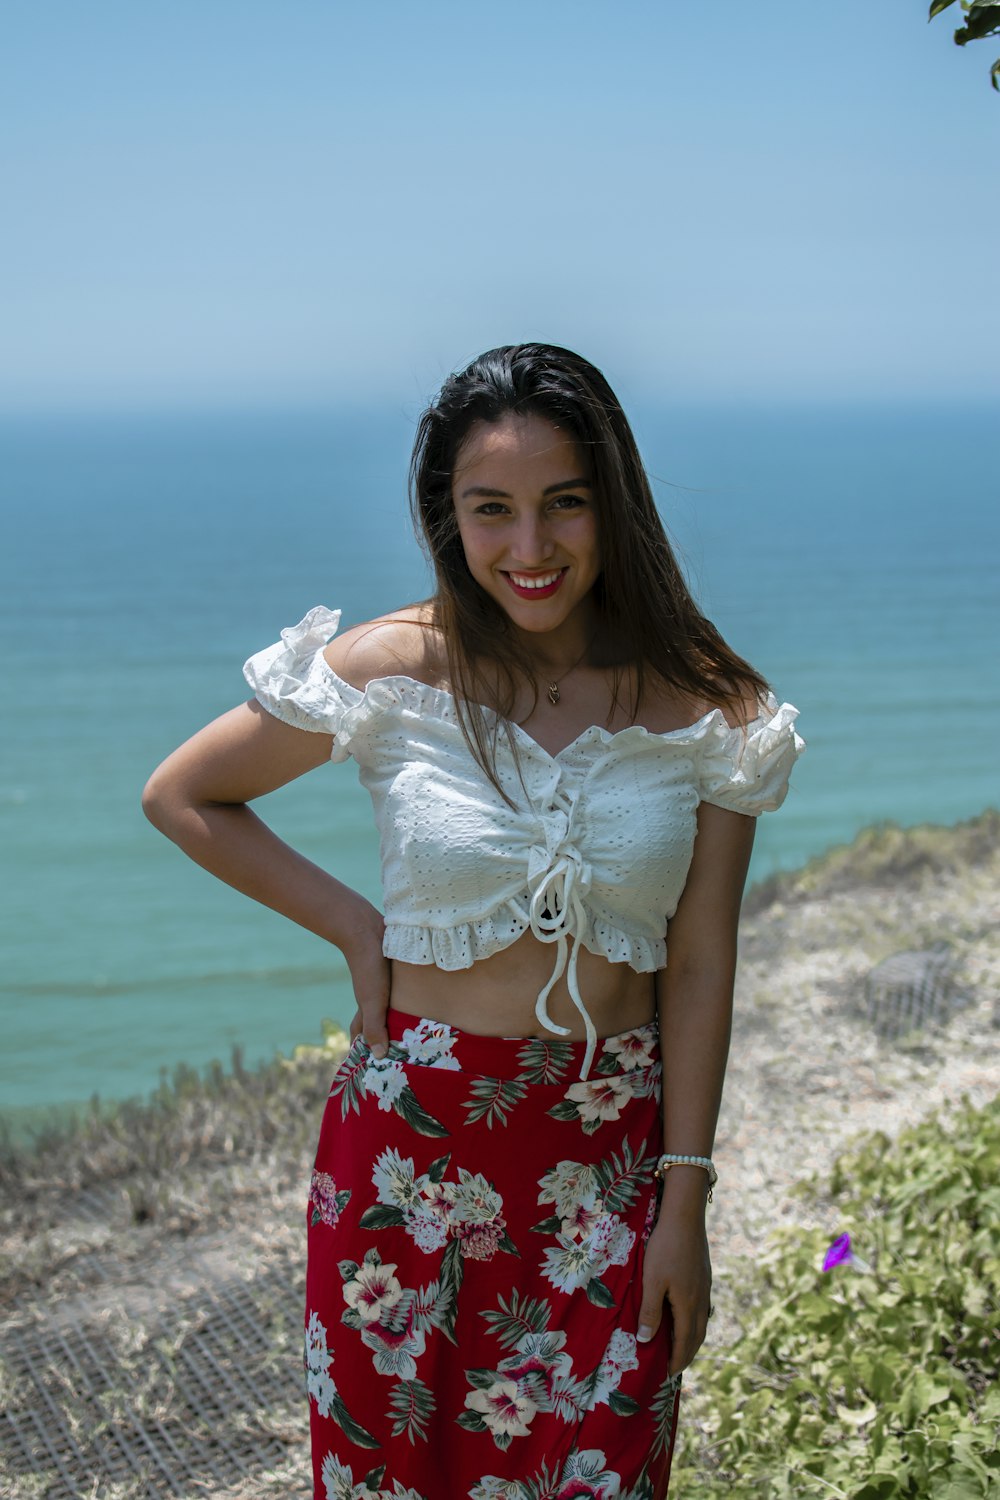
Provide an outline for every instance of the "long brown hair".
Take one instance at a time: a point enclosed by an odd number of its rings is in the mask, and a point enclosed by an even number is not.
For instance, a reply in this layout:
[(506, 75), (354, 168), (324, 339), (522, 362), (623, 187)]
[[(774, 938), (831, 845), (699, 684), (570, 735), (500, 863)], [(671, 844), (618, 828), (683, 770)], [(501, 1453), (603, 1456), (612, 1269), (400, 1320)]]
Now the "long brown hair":
[[(593, 594), (600, 626), (591, 651), (592, 663), (615, 667), (612, 715), (626, 668), (634, 669), (634, 695), (628, 712), (634, 723), (648, 672), (681, 693), (729, 709), (742, 720), (748, 696), (760, 702), (769, 690), (766, 680), (730, 647), (693, 601), (661, 522), (633, 434), (619, 402), (602, 373), (582, 357), (560, 346), (531, 343), (491, 349), (449, 379), (419, 421), (410, 468), (410, 497), (415, 527), (435, 571), (434, 621), (445, 642), (450, 680), (466, 741), (488, 777), (506, 799), (496, 769), (498, 737), (504, 731), (517, 764), (517, 745), (509, 725), (520, 679), (536, 687), (532, 664), (503, 609), (473, 580), (465, 559), (452, 496), (452, 480), (461, 446), (475, 422), (494, 423), (509, 413), (542, 417), (573, 438), (590, 464), (602, 567)], [(499, 687), (496, 717), (491, 724), (479, 699), (483, 665), (493, 667)]]

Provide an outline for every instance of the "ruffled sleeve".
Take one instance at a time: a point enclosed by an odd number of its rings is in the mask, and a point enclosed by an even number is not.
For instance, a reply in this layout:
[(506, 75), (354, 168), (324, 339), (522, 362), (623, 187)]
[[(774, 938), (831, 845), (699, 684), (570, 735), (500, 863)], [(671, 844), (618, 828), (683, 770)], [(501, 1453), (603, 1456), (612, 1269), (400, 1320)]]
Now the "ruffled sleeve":
[(335, 675), (324, 660), (323, 648), (336, 633), (342, 612), (319, 606), (312, 609), (298, 625), (282, 630), (280, 641), (251, 656), (243, 667), (244, 677), (262, 706), (284, 722), (301, 729), (334, 735), (331, 759), (338, 763), (347, 759), (358, 709), (365, 695)]
[(700, 800), (752, 816), (779, 808), (786, 797), (792, 766), (805, 749), (805, 742), (793, 728), (799, 711), (789, 703), (779, 704), (769, 693), (759, 716), (744, 728), (729, 726), (719, 710), (712, 732), (705, 740), (700, 775)]

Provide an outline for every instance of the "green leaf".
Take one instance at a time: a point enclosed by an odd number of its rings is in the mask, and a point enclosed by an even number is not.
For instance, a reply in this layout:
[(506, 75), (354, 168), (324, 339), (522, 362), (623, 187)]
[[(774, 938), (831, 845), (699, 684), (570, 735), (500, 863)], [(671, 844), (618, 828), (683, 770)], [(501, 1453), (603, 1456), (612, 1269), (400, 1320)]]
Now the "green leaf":
[(654, 1430), (653, 1457), (665, 1452), (668, 1446), (675, 1408), (681, 1385), (681, 1375), (677, 1374), (666, 1378), (653, 1400), (651, 1408), (655, 1426)]
[(431, 1182), (437, 1184), (441, 1182), (447, 1170), (452, 1155), (448, 1153), (434, 1160), (427, 1169), (426, 1175)]
[(562, 1221), (557, 1215), (553, 1215), (537, 1223), (531, 1227), (531, 1232), (535, 1232), (547, 1235), (558, 1235), (561, 1231)]
[(462, 1105), (467, 1111), (467, 1122), (472, 1125), (485, 1117), (487, 1126), (491, 1129), (495, 1123), (507, 1126), (508, 1115), (517, 1103), (523, 1099), (527, 1092), (527, 1084), (515, 1080), (478, 1077), (472, 1080), (470, 1087), (472, 1097)]
[(565, 1077), (571, 1057), (572, 1045), (565, 1042), (553, 1042), (539, 1038), (533, 1038), (528, 1040), (518, 1053), (518, 1060), (521, 1070), (518, 1080), (530, 1084), (552, 1085), (560, 1082)]
[(872, 1422), (878, 1414), (878, 1409), (874, 1402), (869, 1402), (864, 1407), (851, 1409), (840, 1404), (836, 1404), (837, 1415), (841, 1422), (852, 1427), (858, 1427), (866, 1425)]
[(495, 1370), (483, 1368), (465, 1370), (466, 1379), (477, 1389), (486, 1390), (498, 1382), (501, 1378)]
[(446, 1300), (442, 1295), (439, 1281), (434, 1281), (419, 1290), (414, 1299), (413, 1306), (414, 1326), (416, 1331), (426, 1331), (440, 1326)]
[(350, 1415), (339, 1393), (333, 1397), (330, 1406), (330, 1414), (342, 1429), (347, 1437), (358, 1446), (366, 1448), (376, 1448), (380, 1446), (376, 1439)]
[(1000, 31), (1000, 6), (991, 0), (984, 0), (983, 4), (973, 0), (966, 14), (964, 26), (955, 33), (955, 42), (962, 46), (969, 41), (983, 39)]
[(371, 1470), (364, 1476), (363, 1485), (368, 1489), (376, 1490), (381, 1486), (381, 1482), (385, 1472), (386, 1464), (384, 1463), (378, 1467)]
[(550, 1304), (543, 1299), (531, 1299), (520, 1294), (515, 1287), (511, 1293), (509, 1303), (502, 1295), (498, 1297), (498, 1310), (481, 1310), (480, 1315), (490, 1326), (490, 1331), (497, 1336), (503, 1348), (512, 1350), (526, 1333), (543, 1333), (548, 1325), (551, 1314)]
[(633, 1398), (619, 1391), (612, 1391), (609, 1396), (609, 1408), (614, 1415), (621, 1417), (633, 1416), (640, 1408), (639, 1402)]
[(586, 1284), (586, 1293), (590, 1302), (599, 1307), (608, 1309), (616, 1307), (616, 1299), (604, 1283), (598, 1277), (594, 1277)]
[(955, 0), (932, 0), (928, 20), (932, 19), (953, 4)]
[(460, 1242), (453, 1239), (448, 1242), (442, 1260), (439, 1278), (441, 1291), (439, 1328), (452, 1344), (457, 1343), (455, 1336), (455, 1328), (458, 1296), (464, 1276), (464, 1263), (461, 1256)]
[(546, 1113), (552, 1118), (562, 1121), (576, 1121), (579, 1117), (578, 1109), (572, 1101), (563, 1099), (549, 1109)]
[(348, 1280), (352, 1279), (356, 1274), (359, 1268), (358, 1263), (352, 1260), (345, 1259), (338, 1262), (338, 1269), (343, 1279)]
[(382, 1229), (392, 1227), (403, 1227), (407, 1222), (405, 1213), (394, 1205), (374, 1204), (364, 1211), (359, 1222), (361, 1227), (368, 1229)]
[(459, 1414), (456, 1419), (457, 1424), (470, 1431), (481, 1432), (486, 1430), (486, 1424), (482, 1415), (474, 1410), (466, 1409)]
[(418, 1439), (427, 1441), (426, 1424), (436, 1408), (436, 1402), (432, 1392), (420, 1379), (398, 1381), (390, 1393), (390, 1402), (387, 1416), (393, 1418), (392, 1437), (399, 1437), (405, 1432), (412, 1445)]
[(346, 1058), (335, 1076), (330, 1091), (330, 1097), (340, 1097), (341, 1120), (344, 1120), (351, 1109), (360, 1115), (361, 1078), (368, 1065), (368, 1060), (366, 1055), (361, 1061), (351, 1063)]
[(611, 1157), (601, 1161), (596, 1168), (604, 1206), (614, 1212), (624, 1212), (633, 1204), (639, 1192), (650, 1188), (652, 1172), (656, 1158), (645, 1152), (637, 1158), (627, 1138), (623, 1141), (622, 1154), (612, 1153)]
[(393, 1108), (409, 1127), (420, 1134), (430, 1137), (444, 1137), (450, 1134), (446, 1127), (434, 1118), (423, 1109), (412, 1090), (407, 1085), (393, 1102)]

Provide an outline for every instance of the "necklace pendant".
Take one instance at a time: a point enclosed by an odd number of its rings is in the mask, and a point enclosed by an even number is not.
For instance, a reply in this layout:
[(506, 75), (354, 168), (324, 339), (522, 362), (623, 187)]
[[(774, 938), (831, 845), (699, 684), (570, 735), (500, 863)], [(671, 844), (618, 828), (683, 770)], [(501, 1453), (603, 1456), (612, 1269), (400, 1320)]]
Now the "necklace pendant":
[(548, 691), (547, 695), (550, 702), (553, 706), (557, 705), (560, 700), (560, 694), (557, 682), (551, 682), (548, 686)]

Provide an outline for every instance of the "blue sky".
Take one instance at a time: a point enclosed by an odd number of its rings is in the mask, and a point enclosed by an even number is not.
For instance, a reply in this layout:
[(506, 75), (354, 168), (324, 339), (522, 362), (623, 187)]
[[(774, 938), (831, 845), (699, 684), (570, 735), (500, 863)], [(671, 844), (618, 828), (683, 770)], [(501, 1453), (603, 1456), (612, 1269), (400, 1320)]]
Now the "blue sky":
[(536, 337), (569, 344), (607, 368), (624, 399), (956, 398), (1000, 394), (1000, 306), (991, 274), (1000, 247), (1000, 98), (988, 87), (989, 43), (954, 48), (949, 16), (927, 25), (925, 0), (844, 0), (824, 6), (721, 0), (712, 7), (668, 0), (422, 0), (159, 0), (46, 0), (6, 10), (0, 73), (0, 152), (6, 225), (0, 246), (4, 325), (0, 401), (7, 408), (225, 405), (425, 398), (448, 371), (491, 344)]

